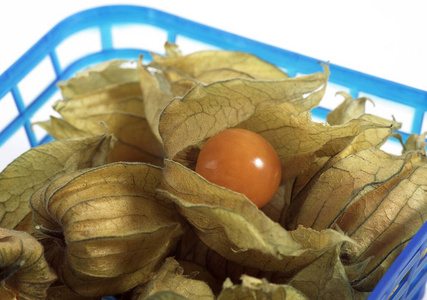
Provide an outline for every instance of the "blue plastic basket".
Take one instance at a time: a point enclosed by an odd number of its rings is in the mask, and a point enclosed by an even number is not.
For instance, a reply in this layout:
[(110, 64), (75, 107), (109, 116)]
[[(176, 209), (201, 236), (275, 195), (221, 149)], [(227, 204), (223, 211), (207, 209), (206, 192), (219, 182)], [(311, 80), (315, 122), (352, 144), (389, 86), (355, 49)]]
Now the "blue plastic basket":
[[(159, 45), (132, 45), (121, 40), (121, 35), (128, 27), (132, 32), (133, 41), (148, 41), (153, 37), (164, 34), (161, 47), (166, 39), (181, 45), (187, 45), (191, 51), (214, 48), (245, 51), (250, 52), (286, 70), (289, 75), (294, 76), (322, 71), (319, 60), (245, 38), (197, 23), (163, 12), (145, 7), (122, 5), (101, 7), (87, 10), (68, 17), (51, 30), (4, 73), (0, 77), (0, 105), (8, 99), (13, 99), (18, 113), (7, 124), (0, 128), (0, 149), (7, 149), (9, 143), (18, 132), (24, 132), (29, 144), (27, 148), (36, 146), (51, 140), (47, 134), (39, 138), (31, 128), (33, 116), (46, 107), (49, 102), (58, 92), (56, 83), (72, 76), (78, 71), (90, 65), (116, 58), (135, 59), (142, 53), (147, 61), (151, 58), (150, 52), (163, 53)], [(332, 64), (330, 64), (330, 72), (329, 85), (333, 91), (343, 90), (348, 92), (354, 97), (365, 95), (369, 96), (386, 107), (394, 107), (397, 117), (403, 110), (407, 112), (404, 122), (410, 125), (400, 131), (404, 140), (412, 133), (419, 133), (427, 128), (427, 92), (385, 80)], [(426, 265), (427, 261), (423, 254), (427, 247), (427, 222), (412, 239), (370, 295), (369, 299), (422, 299), (427, 278)], [(53, 74), (41, 90), (30, 96), (24, 96), (23, 83), (35, 69), (46, 69), (46, 65)], [(65, 59), (61, 57), (65, 44), (72, 42), (75, 36), (80, 37), (83, 43), (73, 49), (89, 49), (89, 52), (73, 58)], [(312, 111), (313, 117), (324, 120), (330, 109), (321, 106)], [(89, 36), (80, 35), (85, 32), (89, 32)], [(138, 39), (136, 33), (142, 34)], [(23, 152), (28, 149), (19, 149)], [(1, 112), (4, 119), (5, 114)]]

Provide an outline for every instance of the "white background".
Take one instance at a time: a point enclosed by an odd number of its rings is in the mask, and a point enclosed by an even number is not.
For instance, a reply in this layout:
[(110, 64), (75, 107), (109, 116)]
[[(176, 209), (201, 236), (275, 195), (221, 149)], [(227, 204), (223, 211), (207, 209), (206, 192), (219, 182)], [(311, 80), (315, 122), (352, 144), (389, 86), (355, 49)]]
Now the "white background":
[[(427, 20), (427, 13), (425, 1), (382, 1), (294, 1), (239, 1), (223, 0), (207, 1), (185, 0), (128, 1), (74, 0), (61, 1), (47, 0), (30, 1), (15, 0), (0, 2), (0, 75), (28, 49), (57, 23), (71, 14), (87, 8), (110, 4), (134, 4), (152, 7), (208, 25), (319, 59), (421, 89), (427, 90), (427, 77), (424, 72), (427, 68), (427, 44), (426, 40)], [(0, 111), (0, 119), (6, 115), (8, 111)]]
[(185, 0), (176, 1), (172, 0), (138, 1), (76, 0), (61, 1), (47, 0), (29, 1), (31, 0), (0, 1), (0, 74), (17, 59), (46, 32), (66, 16), (86, 8), (110, 4), (137, 4), (156, 8), (228, 31), (323, 60), (422, 89), (427, 91), (427, 60), (425, 56), (427, 52), (427, 45), (425, 33), (427, 28), (426, 6), (425, 1), (394, 1), (342, 1), (337, 0), (329, 1), (274, 1), (270, 0), (256, 1), (237, 1), (225, 0), (207, 1)]

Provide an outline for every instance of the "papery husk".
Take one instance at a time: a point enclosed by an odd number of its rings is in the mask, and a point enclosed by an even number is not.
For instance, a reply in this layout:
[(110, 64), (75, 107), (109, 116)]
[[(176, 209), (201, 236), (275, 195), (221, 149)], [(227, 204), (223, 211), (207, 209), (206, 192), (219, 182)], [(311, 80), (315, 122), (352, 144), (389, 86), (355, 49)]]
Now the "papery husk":
[[(262, 79), (271, 79), (288, 78), (289, 76), (276, 66), (252, 54), (238, 51), (216, 50), (208, 50), (195, 52), (187, 55), (183, 55), (179, 53), (176, 44), (166, 43), (165, 48), (168, 56), (160, 56), (152, 53), (153, 62), (172, 72), (176, 73), (185, 78), (192, 78), (200, 82), (209, 83), (201, 80), (206, 74), (225, 69), (232, 70), (233, 73), (247, 74), (253, 78)], [(211, 79), (212, 82), (225, 79), (222, 74)]]
[[(427, 217), (425, 135), (412, 135), (404, 146), (403, 156), (390, 155), (378, 150), (401, 124), (365, 113), (366, 97), (355, 99), (343, 92), (344, 101), (328, 115), (326, 124), (313, 122), (309, 110), (317, 106), (323, 97), (329, 74), (328, 66), (321, 72), (290, 79), (278, 68), (250, 54), (228, 51), (203, 51), (183, 56), (176, 44), (166, 43), (167, 58), (153, 54), (153, 62), (144, 67), (141, 56), (136, 68), (122, 68), (131, 61), (115, 60), (94, 67), (59, 85), (65, 99), (54, 106), (61, 116), (39, 124), (57, 139), (83, 138), (102, 133), (98, 122), (103, 122), (117, 139), (114, 150), (109, 154), (108, 162), (127, 161), (142, 161), (161, 166), (166, 155), (165, 169), (139, 164), (120, 163), (94, 169), (75, 171), (58, 178), (33, 194), (32, 203), (37, 236), (46, 248), (46, 256), (62, 281), (72, 289), (71, 293), (93, 296), (118, 294), (140, 285), (133, 295), (148, 299), (191, 299), (198, 296), (193, 288), (189, 294), (182, 293), (183, 288), (203, 283), (184, 276), (176, 261), (166, 257), (173, 253), (181, 264), (189, 263), (205, 272), (214, 293), (218, 281), (228, 278), (219, 299), (261, 298), (282, 299), (288, 293), (294, 297), (328, 299), (364, 299)], [(227, 128), (243, 128), (259, 133), (271, 143), (279, 155), (283, 169), (282, 185), (271, 202), (260, 211), (244, 196), (208, 182), (193, 171), (200, 149), (208, 138)], [(127, 234), (139, 229), (144, 238), (139, 239)], [(139, 223), (139, 209), (150, 221)], [(191, 225), (181, 240), (185, 220)], [(113, 237), (106, 231), (118, 229), (122, 231)], [(19, 228), (27, 228), (28, 222), (22, 222)], [(47, 181), (30, 188), (31, 192)], [(100, 254), (109, 251), (110, 257)], [(240, 277), (244, 283), (236, 285)]]
[(241, 278), (242, 284), (234, 285), (229, 279), (224, 282), (222, 293), (218, 296), (217, 300), (250, 299), (263, 299), (280, 300), (284, 299), (293, 300), (307, 300), (309, 298), (296, 289), (289, 285), (280, 285), (268, 283), (268, 280), (251, 277), (243, 274)]
[(162, 141), (159, 131), (159, 118), (163, 110), (174, 98), (183, 96), (198, 83), (203, 83), (205, 84), (237, 78), (256, 79), (276, 79), (289, 77), (284, 72), (275, 66), (251, 54), (231, 51), (201, 51), (188, 55), (183, 56), (177, 45), (166, 42), (165, 49), (168, 56), (164, 57), (152, 53), (153, 60), (150, 64), (143, 66), (141, 56), (138, 63), (138, 67), (144, 99), (144, 106), (146, 113), (148, 122), (159, 141)]
[[(263, 215), (259, 209), (243, 195), (212, 184), (196, 173), (173, 161), (166, 159), (160, 190), (168, 197), (177, 204), (179, 210), (199, 232), (204, 233), (200, 237), (210, 247), (219, 253), (229, 253), (236, 260), (244, 260), (249, 253), (259, 254), (258, 260), (252, 259), (251, 263), (269, 268), (265, 265), (275, 258), (280, 260), (285, 255), (293, 255), (300, 247), (284, 229)], [(263, 235), (262, 231), (268, 233)]]
[[(61, 115), (62, 119), (51, 117), (49, 121), (34, 123), (43, 128), (56, 139), (62, 139), (85, 136), (96, 134), (101, 130), (99, 125), (100, 121), (105, 124), (109, 134), (113, 134), (117, 141), (114, 148), (109, 155), (108, 162), (128, 161), (146, 162), (161, 166), (164, 153), (163, 148), (152, 132), (145, 116), (141, 89), (138, 81), (110, 85), (93, 91), (85, 92), (55, 103), (53, 108)], [(83, 77), (78, 80), (89, 80), (89, 78)]]
[(0, 268), (0, 281), (1, 279), (0, 294), (4, 300), (12, 299), (31, 300), (45, 300), (47, 295), (47, 290), (52, 283), (56, 280), (56, 275), (49, 266), (44, 256), (42, 245), (35, 240), (32, 236), (25, 232), (0, 228), (0, 253), (1, 257)]
[[(295, 178), (300, 175), (307, 169), (309, 165), (319, 157), (335, 155), (348, 147), (351, 142), (359, 135), (368, 129), (374, 129), (377, 133), (374, 138), (374, 143), (382, 144), (391, 133), (392, 129), (390, 122), (385, 124), (364, 117), (352, 120), (345, 124), (332, 126), (312, 121), (310, 112), (305, 111), (299, 112), (295, 105), (290, 103), (284, 103), (277, 105), (260, 105), (257, 111), (247, 120), (237, 125), (237, 127), (247, 129), (258, 133), (271, 143), (277, 152), (282, 165), (282, 181), (286, 182)], [(363, 145), (358, 146), (370, 147), (372, 142), (367, 138)], [(361, 143), (360, 138), (356, 143)], [(381, 138), (380, 142), (377, 138)]]
[[(342, 250), (342, 254), (349, 260), (350, 264), (363, 261), (373, 256), (360, 278), (353, 282), (353, 286), (360, 291), (371, 291), (382, 277), (406, 245), (417, 232), (425, 222), (427, 215), (427, 158), (417, 151), (404, 156), (400, 172), (381, 184), (373, 190), (367, 189), (361, 191), (356, 199), (346, 209), (337, 220), (337, 224), (362, 246), (357, 250), (348, 245)], [(355, 211), (359, 212), (357, 217), (353, 216)]]
[[(353, 241), (339, 232), (331, 229), (320, 232), (310, 229), (301, 227), (291, 232), (287, 231), (277, 223), (270, 219), (249, 200), (243, 195), (212, 184), (196, 173), (174, 161), (166, 160), (161, 185), (158, 190), (171, 199), (177, 206), (179, 211), (192, 226), (198, 238), (210, 249), (216, 252), (225, 259), (240, 265), (268, 272), (281, 272), (280, 277), (289, 277), (330, 248), (345, 241), (350, 243)], [(193, 241), (190, 239), (181, 245), (181, 253), (178, 258), (193, 261), (204, 266), (208, 266), (209, 262), (203, 261), (207, 256), (203, 254), (203, 247), (196, 252), (201, 255), (202, 260), (191, 257), (194, 248)], [(220, 262), (216, 262), (215, 267), (222, 270)], [(208, 271), (217, 272), (208, 268)], [(213, 274), (217, 277), (222, 278), (217, 274)], [(222, 272), (228, 272), (224, 268)]]
[(114, 85), (139, 81), (138, 74), (135, 66), (132, 66), (132, 61), (120, 59), (116, 59), (107, 61), (88, 68), (79, 72), (72, 78), (68, 80), (59, 82), (58, 85), (64, 98), (72, 98), (77, 96), (104, 89), (110, 86)]
[(405, 159), (400, 157), (389, 154), (374, 148), (363, 150), (341, 159), (320, 175), (316, 182), (305, 199), (301, 210), (296, 221), (299, 224), (319, 230), (331, 227), (346, 208), (365, 194), (376, 189), (387, 181), (391, 180), (402, 171), (402, 168), (405, 163)]
[(152, 66), (144, 66), (142, 63), (142, 57), (140, 57), (138, 63), (138, 70), (140, 78), (140, 84), (144, 100), (143, 105), (147, 117), (147, 121), (151, 129), (158, 141), (162, 143), (162, 140), (159, 133), (159, 117), (166, 106), (176, 97), (181, 97), (196, 84), (196, 81), (188, 80), (181, 80), (173, 81), (169, 78), (168, 73), (161, 69), (157, 69)]
[(171, 257), (168, 257), (165, 261), (161, 268), (159, 270), (147, 284), (141, 287), (135, 289), (132, 296), (132, 300), (143, 300), (150, 296), (163, 291), (168, 291), (182, 296), (190, 300), (200, 300), (198, 299), (214, 300), (215, 297), (209, 286), (204, 281), (195, 280), (187, 276), (183, 275), (184, 271), (178, 262)]
[[(297, 219), (300, 214), (300, 210), (305, 200), (313, 185), (319, 177), (335, 163), (341, 159), (365, 149), (373, 148), (380, 149), (388, 139), (394, 135), (394, 131), (400, 128), (402, 125), (394, 120), (389, 120), (373, 115), (365, 114), (365, 103), (367, 99), (363, 99), (359, 101), (352, 99), (350, 95), (342, 93), (345, 97), (344, 102), (329, 114), (331, 120), (337, 124), (343, 123), (347, 126), (353, 122), (360, 122), (360, 126), (358, 131), (354, 136), (337, 138), (326, 143), (314, 153), (316, 157), (297, 177), (293, 184), (292, 194), (288, 211), (283, 225), (289, 229), (293, 229), (297, 227)], [(344, 118), (340, 122), (340, 116)]]
[[(200, 108), (198, 112), (194, 112), (198, 101), (194, 95), (194, 100), (187, 100), (193, 107), (184, 104), (194, 89), (181, 100), (175, 100), (163, 111), (160, 121), (160, 131), (163, 137), (167, 155), (191, 168), (197, 159), (197, 147), (201, 147), (203, 142), (212, 135), (216, 134), (218, 130), (227, 129), (227, 121), (230, 127), (241, 128), (256, 132), (262, 136), (275, 148), (282, 165), (282, 181), (285, 182), (299, 176), (318, 157), (335, 155), (348, 146), (351, 142), (357, 143), (357, 147), (371, 147), (373, 143), (381, 145), (393, 130), (391, 121), (385, 123), (367, 116), (352, 120), (344, 125), (331, 126), (312, 121), (310, 112), (306, 111), (294, 103), (278, 103), (267, 101), (252, 106), (253, 110), (245, 116), (246, 120), (241, 120), (235, 115), (225, 112), (235, 109), (231, 103), (223, 103), (217, 107), (217, 115), (212, 116), (204, 109)], [(376, 134), (355, 140), (355, 137), (370, 129), (378, 131)], [(221, 114), (229, 118), (218, 123), (226, 128), (216, 128), (216, 123), (220, 120)], [(215, 90), (227, 93), (219, 85)], [(209, 124), (210, 119), (214, 120), (215, 124)], [(244, 107), (251, 107), (249, 101)], [(186, 115), (186, 119), (181, 119), (182, 115)], [(175, 108), (170, 107), (176, 102)], [(188, 133), (181, 132), (180, 128)], [(212, 110), (213, 105), (209, 104)]]
[(283, 185), (279, 186), (275, 194), (271, 200), (265, 205), (261, 209), (265, 215), (274, 221), (281, 224), (285, 221), (283, 219), (286, 215), (286, 213), (290, 203), (292, 188), (292, 182), (287, 182)]
[(17, 300), (18, 294), (17, 292), (10, 288), (6, 286), (4, 281), (0, 282), (0, 298), (6, 300)]
[(419, 151), (425, 155), (426, 155), (426, 147), (427, 143), (426, 141), (427, 131), (420, 135), (416, 134), (411, 134), (403, 145), (402, 154), (406, 153), (410, 151)]
[(346, 123), (352, 119), (356, 119), (365, 114), (365, 105), (367, 101), (371, 102), (374, 106), (374, 102), (371, 99), (366, 97), (362, 97), (355, 99), (349, 94), (345, 92), (339, 92), (336, 94), (344, 97), (344, 101), (338, 106), (331, 111), (327, 116), (326, 121), (331, 125), (340, 125)]
[(39, 126), (45, 130), (52, 137), (56, 140), (62, 140), (69, 139), (86, 137), (91, 135), (91, 133), (85, 130), (77, 128), (64, 119), (53, 116), (50, 116), (50, 119), (45, 121), (40, 121), (33, 124), (33, 126)]
[(217, 69), (206, 71), (198, 76), (197, 78), (198, 82), (202, 82), (203, 83), (208, 84), (221, 80), (227, 80), (237, 78), (252, 79), (256, 79), (255, 77), (250, 74), (235, 70), (227, 68), (220, 68), (222, 69)]
[(64, 285), (58, 285), (54, 286), (51, 286), (47, 291), (47, 295), (46, 300), (102, 300), (102, 296), (89, 297), (80, 295), (74, 292), (66, 286)]
[(332, 248), (320, 256), (308, 266), (299, 272), (289, 281), (289, 285), (300, 291), (310, 299), (328, 300), (331, 299), (353, 299), (354, 297), (353, 289), (345, 272), (344, 267), (340, 259), (340, 245)]
[(14, 230), (20, 231), (24, 231), (31, 234), (34, 232), (34, 229), (32, 221), (32, 214), (30, 213), (26, 215), (17, 226), (15, 226)]
[(107, 162), (107, 158), (114, 144), (114, 138), (110, 135), (105, 135), (105, 126), (101, 134), (80, 138), (65, 140), (51, 142), (31, 149), (20, 156), (7, 166), (0, 175), (0, 201), (3, 205), (0, 208), (0, 227), (11, 229), (17, 228), (31, 231), (31, 226), (28, 224), (17, 227), (30, 214), (31, 210), (29, 200), (33, 192), (54, 178), (67, 172), (71, 172), (79, 169), (93, 167), (102, 165)]
[[(219, 294), (222, 286), (223, 281), (217, 278), (206, 268), (201, 265), (194, 262), (194, 261), (176, 259), (181, 267), (182, 267), (184, 272), (183, 274), (189, 278), (196, 280), (205, 282), (209, 287), (214, 294), (215, 295)], [(176, 255), (176, 251), (174, 254)]]
[(142, 103), (142, 93), (140, 87), (139, 82), (124, 82), (126, 83), (117, 84), (102, 88), (102, 89), (91, 91), (68, 98), (55, 102), (53, 108), (66, 119), (76, 117), (76, 115), (88, 116), (96, 114), (115, 111), (143, 116), (145, 115)]
[[(346, 241), (351, 242), (351, 239), (343, 237), (338, 231), (332, 230), (326, 230), (319, 232), (309, 228), (300, 227), (290, 233), (295, 240), (301, 242), (302, 247), (297, 256), (289, 257), (285, 257), (278, 263), (283, 267), (278, 271), (265, 271), (264, 269), (249, 267), (247, 262), (240, 264), (225, 258), (207, 246), (194, 233), (188, 232), (183, 237), (175, 254), (178, 261), (192, 261), (203, 267), (211, 276), (205, 277), (205, 280), (211, 287), (213, 291), (217, 291), (217, 283), (219, 279), (222, 282), (228, 279), (237, 284), (243, 274), (258, 278), (265, 278), (269, 283), (282, 284), (288, 283), (293, 276), (303, 269), (308, 266), (324, 253)], [(217, 279), (212, 281), (212, 276)], [(251, 256), (246, 260), (251, 260)]]
[(384, 152), (376, 148), (370, 148), (342, 158), (317, 177), (306, 196), (295, 222), (318, 230), (338, 226), (360, 245), (359, 249), (347, 244), (341, 251), (342, 258), (347, 265), (359, 263), (373, 257), (358, 278), (353, 279), (353, 286), (361, 291), (371, 291), (376, 284), (406, 244), (423, 224), (427, 216), (427, 166), (425, 157), (419, 152), (411, 152), (403, 156), (395, 156)]
[(183, 296), (173, 292), (167, 291), (162, 291), (154, 294), (145, 299), (146, 300), (189, 300), (189, 299)]
[(187, 230), (179, 244), (174, 254), (176, 259), (184, 266), (185, 270), (188, 263), (198, 266), (204, 275), (199, 279), (208, 283), (215, 295), (218, 295), (222, 288), (223, 282), (228, 278), (234, 282), (238, 282), (243, 273), (254, 277), (264, 277), (271, 281), (274, 280), (272, 272), (267, 272), (256, 268), (248, 267), (226, 259), (210, 248), (201, 240), (193, 230)]
[[(362, 126), (360, 126), (358, 132), (352, 137), (341, 140), (343, 142), (342, 146), (338, 147), (332, 143), (333, 141), (327, 143), (320, 149), (315, 152), (316, 157), (295, 180), (293, 184), (291, 200), (283, 225), (288, 229), (295, 229), (298, 225), (297, 218), (299, 217), (301, 208), (307, 196), (311, 191), (312, 187), (317, 181), (320, 176), (338, 161), (348, 156), (363, 150), (372, 148), (379, 149), (387, 140), (393, 134), (394, 126), (400, 126), (393, 122), (367, 115), (362, 115), (359, 119), (348, 122), (347, 125), (353, 122), (361, 122)], [(336, 144), (339, 144), (340, 140), (339, 138)]]
[(299, 77), (273, 80), (258, 80), (234, 79), (217, 82), (207, 85), (198, 84), (187, 93), (182, 99), (178, 98), (170, 102), (163, 111), (160, 117), (159, 130), (165, 149), (168, 158), (173, 158), (181, 151), (190, 146), (197, 145), (206, 139), (225, 129), (237, 126), (241, 123), (250, 119), (256, 112), (261, 103), (268, 102), (278, 104), (288, 102), (292, 103), (295, 110), (302, 112), (318, 105), (324, 93), (328, 76), (328, 69), (325, 65), (325, 72), (308, 75)]
[(165, 49), (165, 52), (168, 57), (172, 57), (181, 56), (183, 55), (182, 52), (177, 44), (173, 43), (169, 41), (166, 41), (164, 45)]
[(124, 292), (148, 281), (161, 265), (164, 259), (173, 250), (183, 231), (181, 221), (169, 203), (163, 201), (157, 196), (156, 189), (161, 177), (161, 169), (147, 164), (133, 163), (117, 163), (71, 173), (58, 178), (35, 193), (31, 199), (35, 228), (38, 229), (37, 236), (44, 245), (47, 259), (56, 270), (61, 281), (78, 294), (88, 296), (112, 295)]
[[(356, 281), (366, 269), (366, 268), (373, 256), (372, 256), (365, 260), (360, 262), (349, 265), (345, 263), (349, 262), (345, 260), (345, 256), (344, 256), (340, 254), (340, 258), (342, 263), (344, 267), (345, 273), (350, 283), (350, 284), (354, 284)], [(366, 299), (370, 295), (370, 291), (368, 292), (360, 291), (356, 289), (353, 288), (354, 299)]]

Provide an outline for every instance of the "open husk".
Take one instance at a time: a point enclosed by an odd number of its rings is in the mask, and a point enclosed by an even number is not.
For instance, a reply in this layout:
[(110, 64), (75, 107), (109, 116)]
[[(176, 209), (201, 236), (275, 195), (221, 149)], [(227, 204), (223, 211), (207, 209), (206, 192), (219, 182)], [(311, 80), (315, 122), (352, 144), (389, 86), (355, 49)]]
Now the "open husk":
[(56, 279), (56, 275), (49, 266), (46, 260), (42, 245), (33, 237), (29, 234), (25, 232), (0, 228), (0, 254), (1, 258), (0, 267), (0, 278), (1, 282), (0, 289), (0, 293), (1, 299), (8, 300), (18, 299), (27, 300), (44, 300), (47, 296), (47, 291), (50, 286)]
[(35, 193), (31, 199), (37, 236), (45, 248), (46, 258), (56, 271), (61, 281), (77, 293), (88, 296), (117, 294), (128, 290), (149, 280), (152, 275), (174, 248), (182, 233), (182, 226), (171, 206), (159, 199), (155, 190), (161, 178), (161, 169), (150, 165), (135, 163), (117, 163), (90, 169), (82, 170), (59, 177)]

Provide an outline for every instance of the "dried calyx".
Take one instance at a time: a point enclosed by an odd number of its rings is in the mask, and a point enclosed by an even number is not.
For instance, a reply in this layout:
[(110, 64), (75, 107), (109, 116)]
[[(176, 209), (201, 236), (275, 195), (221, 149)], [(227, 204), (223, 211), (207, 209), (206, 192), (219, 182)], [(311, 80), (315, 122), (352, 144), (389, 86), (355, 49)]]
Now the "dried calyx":
[[(58, 140), (31, 150), (13, 162), (0, 176), (1, 226), (10, 229), (29, 230), (38, 240), (9, 233), (0, 241), (1, 248), (20, 252), (17, 241), (21, 238), (25, 253), (37, 254), (48, 272), (37, 277), (41, 293), (55, 299), (76, 299), (123, 293), (131, 299), (237, 299), (250, 294), (260, 298), (281, 299), (286, 295), (298, 299), (321, 298), (365, 298), (427, 217), (425, 135), (412, 135), (403, 146), (403, 155), (391, 155), (380, 149), (390, 137), (399, 137), (394, 131), (400, 127), (400, 123), (365, 113), (366, 98), (354, 99), (343, 92), (344, 101), (328, 115), (326, 124), (312, 121), (310, 110), (319, 105), (324, 97), (329, 74), (328, 64), (315, 73), (290, 79), (281, 69), (250, 54), (228, 51), (203, 51), (183, 56), (177, 46), (167, 43), (165, 57), (154, 55), (151, 63), (114, 60), (92, 68), (59, 85), (64, 98), (53, 106), (61, 117), (37, 123)], [(282, 170), (281, 184), (272, 200), (260, 210), (242, 194), (209, 182), (193, 171), (200, 151), (207, 139), (228, 128), (241, 128), (258, 133), (270, 143), (278, 154)], [(1, 270), (4, 278), (0, 292), (9, 295), (26, 294), (26, 287), (19, 285), (18, 274), (27, 274), (12, 254)]]

